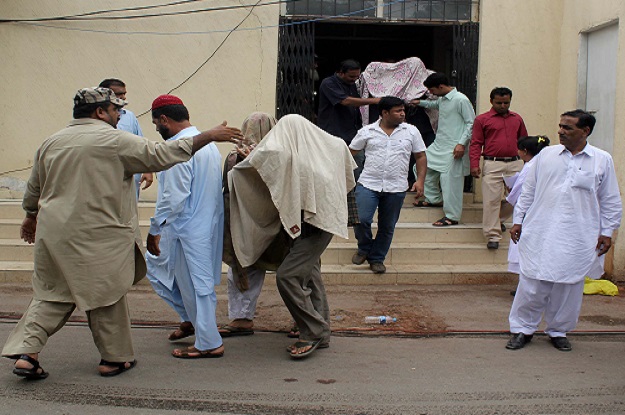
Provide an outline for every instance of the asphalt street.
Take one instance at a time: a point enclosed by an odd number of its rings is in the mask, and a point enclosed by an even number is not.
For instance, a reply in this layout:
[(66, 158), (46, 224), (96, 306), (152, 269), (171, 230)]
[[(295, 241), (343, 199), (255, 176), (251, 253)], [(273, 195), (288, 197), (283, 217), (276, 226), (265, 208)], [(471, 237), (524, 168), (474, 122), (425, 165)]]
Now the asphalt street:
[[(47, 380), (26, 381), (11, 374), (11, 360), (4, 360), (0, 369), (0, 414), (188, 414), (200, 412), (210, 414), (311, 414), (429, 414), (625, 414), (625, 335), (570, 335), (574, 351), (566, 353), (555, 350), (544, 336), (538, 336), (524, 349), (510, 352), (504, 348), (508, 336), (500, 334), (485, 334), (408, 338), (392, 337), (334, 336), (329, 349), (320, 350), (303, 361), (293, 361), (284, 350), (291, 340), (282, 333), (258, 332), (252, 336), (224, 339), (226, 354), (222, 359), (178, 360), (169, 355), (175, 345), (166, 340), (169, 327), (137, 327), (132, 331), (139, 365), (134, 369), (115, 378), (101, 378), (97, 373), (98, 354), (92, 342), (88, 328), (82, 324), (70, 324), (52, 337), (40, 358), (41, 364), (51, 374)], [(0, 326), (0, 342), (4, 342), (15, 322), (6, 320)]]

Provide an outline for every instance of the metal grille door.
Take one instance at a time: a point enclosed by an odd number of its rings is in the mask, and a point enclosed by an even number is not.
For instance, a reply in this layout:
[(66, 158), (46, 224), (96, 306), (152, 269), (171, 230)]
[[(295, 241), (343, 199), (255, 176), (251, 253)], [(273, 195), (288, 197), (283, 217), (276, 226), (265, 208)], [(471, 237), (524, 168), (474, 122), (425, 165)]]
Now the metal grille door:
[(303, 23), (285, 18), (280, 18), (277, 82), (277, 117), (293, 113), (299, 114), (310, 120), (313, 120), (314, 83), (313, 79), (314, 61), (314, 23), (310, 22)]
[(479, 30), (479, 23), (470, 22), (468, 23), (454, 25), (453, 48), (453, 64), (452, 79), (457, 89), (468, 97), (475, 107), (476, 103), (477, 83), (478, 52)]

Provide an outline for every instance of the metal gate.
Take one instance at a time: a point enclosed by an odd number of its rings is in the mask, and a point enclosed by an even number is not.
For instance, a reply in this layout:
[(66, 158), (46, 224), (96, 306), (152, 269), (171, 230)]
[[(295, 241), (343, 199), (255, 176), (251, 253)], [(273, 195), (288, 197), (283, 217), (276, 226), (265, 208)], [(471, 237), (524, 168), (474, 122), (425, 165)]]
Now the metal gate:
[(478, 51), (479, 29), (479, 24), (474, 22), (470, 22), (462, 24), (455, 24), (453, 34), (453, 64), (452, 77), (454, 85), (469, 98), (473, 105), (476, 106), (477, 83)]
[(310, 120), (313, 120), (314, 83), (313, 79), (314, 61), (314, 23), (310, 22), (305, 23), (283, 17), (280, 20), (277, 83), (277, 103), (276, 114), (278, 118), (284, 115), (294, 113), (299, 114)]

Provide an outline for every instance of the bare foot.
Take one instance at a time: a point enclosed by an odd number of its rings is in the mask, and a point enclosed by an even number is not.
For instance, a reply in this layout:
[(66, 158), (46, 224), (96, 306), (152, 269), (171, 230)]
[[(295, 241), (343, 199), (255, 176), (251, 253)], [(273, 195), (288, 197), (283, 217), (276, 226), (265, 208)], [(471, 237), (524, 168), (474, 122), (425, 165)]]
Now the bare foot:
[(228, 326), (247, 329), (252, 329), (254, 325), (254, 324), (253, 320), (243, 319), (235, 319), (228, 323)]

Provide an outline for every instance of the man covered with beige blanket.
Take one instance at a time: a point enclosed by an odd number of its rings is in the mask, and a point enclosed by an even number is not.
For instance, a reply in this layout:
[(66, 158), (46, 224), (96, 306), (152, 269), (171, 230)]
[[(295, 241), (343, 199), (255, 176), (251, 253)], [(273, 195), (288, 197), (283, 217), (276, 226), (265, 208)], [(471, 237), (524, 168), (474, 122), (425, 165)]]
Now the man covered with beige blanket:
[(281, 296), (300, 330), (300, 338), (288, 349), (292, 358), (307, 357), (320, 347), (328, 347), (330, 338), (329, 309), (321, 276), (320, 258), (334, 235), (347, 239), (347, 192), (355, 186), (353, 171), (356, 165), (344, 141), (323, 131), (301, 116), (292, 114), (283, 117), (244, 161), (235, 166), (229, 174), (231, 232), (235, 253), (243, 267), (255, 266), (275, 239), (286, 233), (289, 247), (276, 272), (277, 285)]

